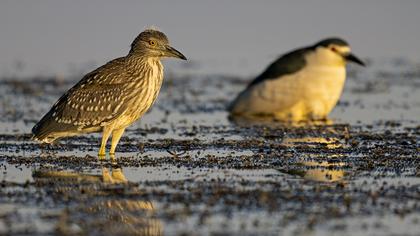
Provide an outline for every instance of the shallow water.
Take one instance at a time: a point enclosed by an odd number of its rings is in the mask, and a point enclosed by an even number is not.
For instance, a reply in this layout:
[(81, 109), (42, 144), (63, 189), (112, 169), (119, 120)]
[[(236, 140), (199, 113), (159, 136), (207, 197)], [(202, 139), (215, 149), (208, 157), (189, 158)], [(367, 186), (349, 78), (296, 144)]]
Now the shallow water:
[(420, 67), (414, 64), (390, 62), (372, 65), (365, 69), (351, 67), (342, 99), (331, 115), (333, 121), (309, 125), (287, 126), (267, 120), (255, 122), (241, 120), (229, 121), (224, 108), (246, 84), (248, 79), (207, 75), (192, 77), (168, 76), (156, 105), (142, 120), (131, 127), (121, 140), (115, 160), (98, 161), (96, 156), (100, 136), (96, 134), (60, 140), (55, 146), (42, 146), (30, 140), (29, 132), (33, 125), (74, 81), (54, 78), (36, 78), (29, 80), (6, 78), (0, 79), (0, 182), (0, 234), (72, 234), (113, 235), (117, 234), (168, 235), (228, 234), (233, 235), (418, 235), (420, 219), (419, 119), (420, 115)]

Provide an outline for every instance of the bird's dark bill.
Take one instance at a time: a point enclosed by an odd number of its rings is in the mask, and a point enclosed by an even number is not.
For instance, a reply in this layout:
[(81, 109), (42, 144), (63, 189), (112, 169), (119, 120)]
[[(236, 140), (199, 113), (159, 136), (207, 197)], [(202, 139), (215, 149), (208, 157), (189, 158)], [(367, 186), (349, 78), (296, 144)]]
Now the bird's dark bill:
[(358, 64), (362, 66), (365, 66), (365, 63), (353, 54), (349, 53), (351, 54), (346, 55), (345, 58), (348, 61), (350, 61)]
[(187, 60), (187, 58), (180, 52), (174, 48), (170, 46), (167, 46), (166, 48), (168, 55), (168, 56), (182, 59), (183, 60)]

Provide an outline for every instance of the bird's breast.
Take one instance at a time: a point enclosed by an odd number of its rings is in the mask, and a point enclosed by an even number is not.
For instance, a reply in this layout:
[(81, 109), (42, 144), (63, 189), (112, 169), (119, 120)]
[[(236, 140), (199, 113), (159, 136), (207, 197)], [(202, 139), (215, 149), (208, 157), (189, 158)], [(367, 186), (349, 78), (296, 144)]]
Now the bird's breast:
[(327, 66), (317, 66), (315, 67), (310, 67), (306, 70), (302, 72), (299, 82), (305, 87), (305, 91), (310, 93), (312, 97), (313, 96), (321, 95), (327, 97), (331, 97), (337, 98), (341, 93), (345, 82), (346, 72), (345, 67), (339, 66), (335, 67)]
[(304, 116), (325, 117), (333, 109), (340, 97), (345, 83), (345, 67), (326, 67), (318, 66), (316, 67), (308, 67), (294, 74), (283, 76), (277, 79), (269, 80), (262, 84), (255, 87), (255, 97), (260, 97), (263, 102), (255, 103), (256, 110), (261, 110), (265, 113), (280, 112), (290, 113), (292, 117), (296, 116), (299, 117)]
[(157, 97), (161, 87), (163, 80), (163, 67), (160, 61), (148, 61), (148, 65), (141, 75), (142, 78), (135, 82), (134, 89), (132, 89), (133, 97), (129, 102), (130, 104), (127, 110), (124, 115), (125, 116), (124, 121), (120, 126), (125, 126), (130, 124), (139, 119), (142, 115), (148, 111), (155, 101)]
[(302, 98), (303, 103), (306, 108), (306, 112), (318, 117), (324, 117), (328, 115), (335, 106), (342, 93), (345, 82), (346, 74), (345, 66), (317, 66), (315, 67), (310, 67), (303, 71), (297, 79), (296, 89), (301, 92), (298, 96)]

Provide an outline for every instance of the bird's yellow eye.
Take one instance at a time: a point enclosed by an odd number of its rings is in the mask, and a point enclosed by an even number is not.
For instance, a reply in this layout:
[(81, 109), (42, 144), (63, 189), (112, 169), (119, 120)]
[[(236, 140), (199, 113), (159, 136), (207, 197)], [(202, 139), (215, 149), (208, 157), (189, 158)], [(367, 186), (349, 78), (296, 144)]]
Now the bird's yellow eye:
[(156, 46), (156, 41), (152, 40), (150, 40), (149, 43), (150, 46)]

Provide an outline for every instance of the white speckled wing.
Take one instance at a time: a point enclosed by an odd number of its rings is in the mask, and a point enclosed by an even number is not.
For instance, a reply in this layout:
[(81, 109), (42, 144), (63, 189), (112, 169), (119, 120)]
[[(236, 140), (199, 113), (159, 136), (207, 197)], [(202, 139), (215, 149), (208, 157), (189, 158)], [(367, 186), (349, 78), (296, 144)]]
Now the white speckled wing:
[(118, 84), (114, 85), (103, 85), (92, 88), (78, 90), (74, 92), (70, 92), (60, 100), (58, 104), (53, 107), (52, 111), (53, 111), (52, 115), (55, 121), (59, 123), (70, 124), (80, 128), (92, 126), (98, 126), (105, 122), (111, 121), (125, 110), (126, 101), (130, 98), (130, 93), (128, 92), (129, 84)]

